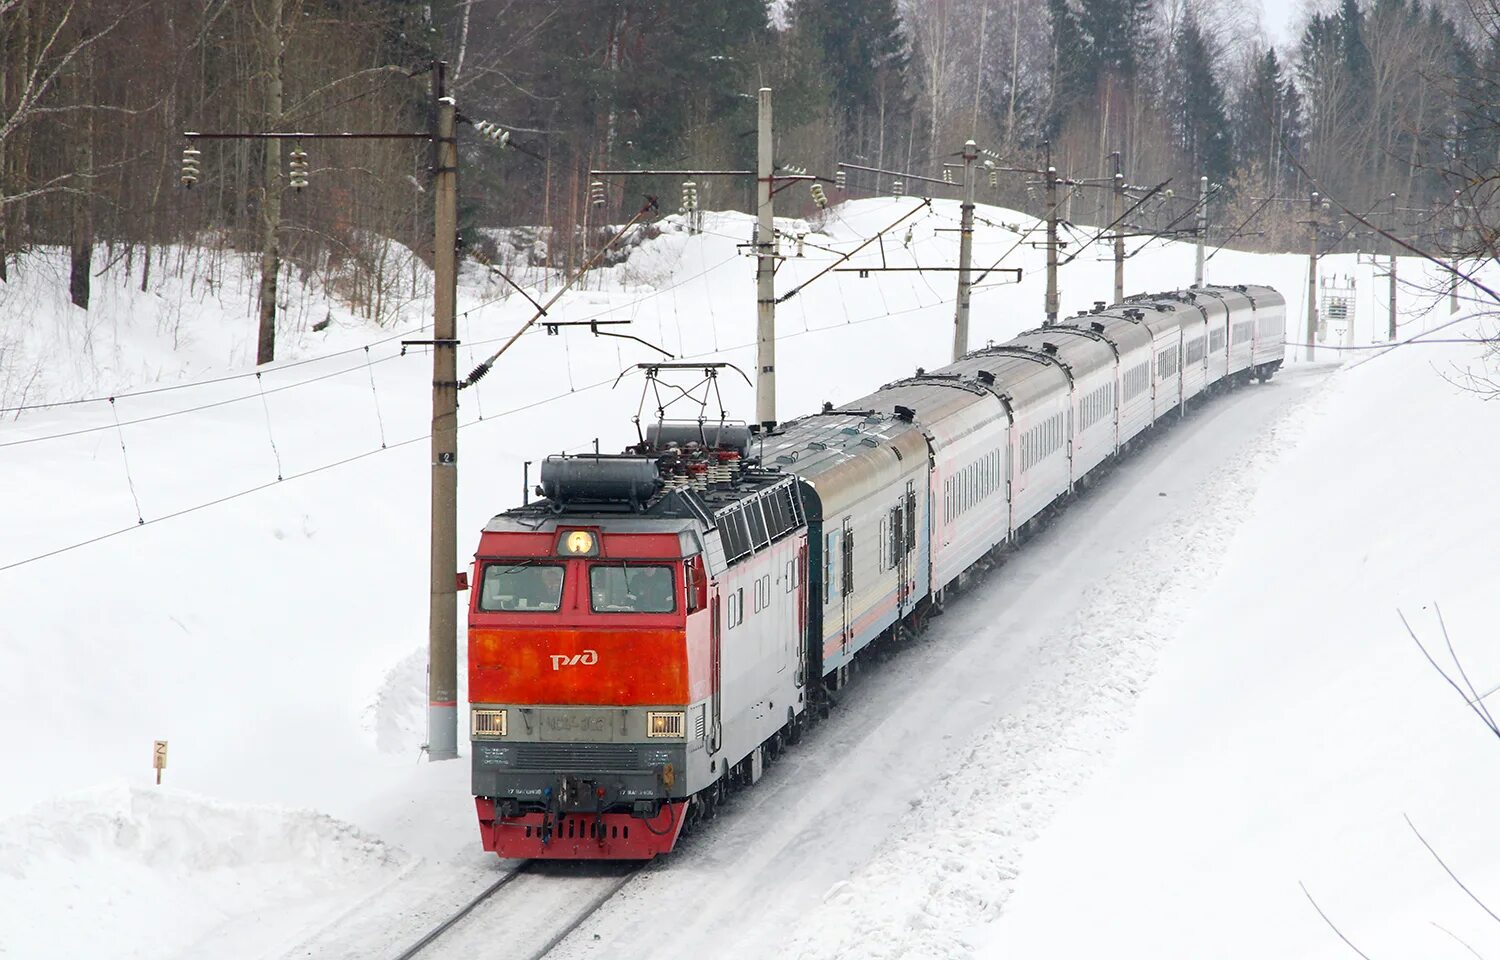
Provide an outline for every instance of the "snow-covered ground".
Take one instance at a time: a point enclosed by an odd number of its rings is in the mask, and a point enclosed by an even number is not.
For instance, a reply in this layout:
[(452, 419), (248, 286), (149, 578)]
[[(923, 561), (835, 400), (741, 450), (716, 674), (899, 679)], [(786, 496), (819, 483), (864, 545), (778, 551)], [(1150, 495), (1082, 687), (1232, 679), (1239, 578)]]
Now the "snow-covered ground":
[[(1477, 346), (1441, 345), (1398, 351), (1342, 373), (1277, 438), (1279, 466), (1256, 484), (1235, 535), (1223, 539), (1218, 574), (1185, 600), (1173, 638), (1111, 763), (1063, 811), (1026, 856), (1026, 879), (1000, 919), (980, 935), (1004, 956), (1353, 957), (1319, 916), (1302, 887), (1351, 941), (1372, 956), (1452, 957), (1500, 955), (1500, 924), (1471, 900), (1424, 847), (1413, 826), (1478, 897), (1500, 910), (1500, 827), (1493, 801), (1500, 793), (1500, 744), (1426, 661), (1399, 619), (1400, 614), (1452, 675), (1438, 614), (1480, 696), (1500, 688), (1500, 647), (1494, 642), (1500, 598), (1495, 579), (1500, 527), (1492, 480), (1500, 471), (1500, 409), (1452, 385), (1442, 374), (1472, 364)], [(1452, 335), (1494, 334), (1492, 326), (1464, 323)]]
[[(1500, 682), (1478, 641), (1495, 612), (1480, 583), (1495, 516), (1482, 513), (1484, 464), (1466, 441), (1493, 433), (1495, 409), (1451, 388), (1432, 365), (1473, 359), (1476, 347), (1401, 350), (1348, 371), (1314, 363), (1215, 402), (1133, 460), (940, 620), (927, 639), (861, 678), (842, 709), (709, 829), (630, 884), (561, 955), (632, 955), (659, 947), (665, 922), (712, 953), (870, 956), (1079, 955), (1095, 932), (1113, 955), (1319, 955), (1331, 933), (1285, 898), (1301, 878), (1341, 923), (1383, 937), (1406, 916), (1421, 927), (1452, 889), (1411, 860), (1383, 887), (1379, 857), (1426, 856), (1393, 810), (1406, 810), (1439, 848), (1473, 857), (1470, 880), (1494, 879), (1499, 840), (1482, 823), (1487, 748), (1399, 630), (1398, 601), (1432, 634), (1422, 603), (1440, 602), (1480, 684)], [(191, 957), (360, 956), (388, 952), (501, 869), (477, 850), (466, 763), (421, 764), (426, 624), (426, 436), (430, 356), (398, 347), (425, 323), (420, 300), (379, 330), (293, 283), (281, 362), (261, 374), (131, 397), (133, 389), (248, 373), (254, 273), (244, 261), (218, 262), (213, 284), (159, 270), (146, 295), (114, 265), (99, 278), (98, 309), (87, 316), (67, 305), (62, 260), (43, 251), (0, 288), (0, 406), (116, 394), (118, 399), (6, 415), (0, 431), (0, 725), (13, 732), (0, 797), (0, 957)], [(460, 529), (471, 530), (518, 498), (523, 459), (631, 439), (640, 381), (609, 382), (654, 351), (577, 332), (528, 335), (462, 400)], [(945, 360), (952, 334), (952, 274), (828, 274), (780, 308), (780, 412), (785, 418)], [(630, 331), (677, 355), (753, 365), (753, 264), (743, 254), (750, 218), (716, 213), (700, 237), (669, 221), (663, 234), (553, 309), (556, 319), (631, 319)], [(1003, 223), (1032, 223), (1011, 211), (981, 208), (975, 260), (1023, 266), (1024, 281), (975, 290), (972, 343), (1002, 338), (1040, 321), (1041, 256)], [(530, 315), (528, 305), (476, 270), (460, 282), (461, 367), (479, 361)], [(895, 265), (953, 263), (957, 205), (939, 201), (885, 246)], [(1306, 259), (1225, 252), (1209, 261), (1210, 281), (1273, 283), (1299, 315)], [(845, 251), (919, 202), (887, 199), (842, 204), (809, 240)], [(1128, 290), (1177, 288), (1191, 279), (1191, 247), (1153, 243), (1127, 263)], [(1065, 313), (1108, 297), (1111, 265), (1083, 257), (1061, 273)], [(777, 273), (783, 293), (827, 266), (833, 255), (811, 246)], [(1348, 256), (1324, 261), (1374, 297), (1371, 268)], [(171, 740), (166, 787), (152, 785), (151, 740)], [(750, 390), (732, 377), (721, 382), (731, 414), (751, 411)], [(1362, 299), (1354, 338), (1365, 343), (1385, 319)], [(1446, 320), (1445, 311), (1408, 314), (1403, 335)], [(1213, 915), (1232, 935), (1188, 940)], [(1240, 935), (1263, 918), (1275, 942)]]

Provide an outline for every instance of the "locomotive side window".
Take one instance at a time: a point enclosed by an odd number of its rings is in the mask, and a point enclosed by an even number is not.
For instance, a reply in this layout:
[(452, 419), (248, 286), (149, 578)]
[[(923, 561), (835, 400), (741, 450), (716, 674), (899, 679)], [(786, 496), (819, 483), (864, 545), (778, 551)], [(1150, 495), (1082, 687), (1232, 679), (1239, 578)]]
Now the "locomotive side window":
[(485, 612), (511, 611), (554, 612), (560, 609), (565, 568), (559, 564), (540, 564), (533, 561), (503, 561), (486, 565), (483, 572), (478, 609)]
[(592, 611), (602, 613), (672, 613), (676, 608), (674, 568), (666, 565), (601, 564), (590, 566), (590, 598)]
[(706, 579), (701, 568), (701, 559), (697, 557), (691, 557), (684, 563), (685, 585), (685, 592), (687, 600), (687, 610), (692, 611), (700, 609), (706, 605)]

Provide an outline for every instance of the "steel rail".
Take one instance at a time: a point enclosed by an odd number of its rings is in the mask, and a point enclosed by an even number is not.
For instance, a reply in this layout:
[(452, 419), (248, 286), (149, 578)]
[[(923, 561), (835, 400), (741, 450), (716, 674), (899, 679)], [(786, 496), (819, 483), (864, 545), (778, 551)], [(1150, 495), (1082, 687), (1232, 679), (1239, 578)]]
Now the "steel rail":
[(613, 884), (602, 893), (593, 898), (583, 912), (578, 915), (570, 924), (557, 932), (537, 951), (528, 955), (526, 960), (542, 960), (565, 939), (592, 917), (597, 911), (635, 876), (640, 872), (646, 860), (629, 869)]
[(392, 960), (412, 960), (435, 941), (470, 914), (473, 910), (499, 890), (521, 875), (533, 861), (523, 861), (517, 868), (504, 875), (478, 894), (459, 910), (436, 926), (401, 953), (395, 956)]

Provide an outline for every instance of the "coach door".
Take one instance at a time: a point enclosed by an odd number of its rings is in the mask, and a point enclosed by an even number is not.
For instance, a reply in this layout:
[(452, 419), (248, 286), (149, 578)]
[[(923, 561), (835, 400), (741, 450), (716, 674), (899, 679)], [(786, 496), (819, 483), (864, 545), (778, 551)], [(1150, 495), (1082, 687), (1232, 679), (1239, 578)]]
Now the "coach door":
[(841, 627), (840, 642), (841, 652), (847, 653), (850, 640), (850, 610), (851, 598), (854, 591), (854, 535), (851, 518), (845, 517), (842, 522), (840, 542), (840, 582), (839, 586), (840, 622)]
[(898, 605), (898, 616), (903, 616), (910, 611), (912, 604), (913, 588), (912, 567), (915, 538), (916, 495), (914, 481), (908, 479), (904, 497), (891, 513), (891, 533), (889, 546), (892, 564), (898, 575), (897, 593)]

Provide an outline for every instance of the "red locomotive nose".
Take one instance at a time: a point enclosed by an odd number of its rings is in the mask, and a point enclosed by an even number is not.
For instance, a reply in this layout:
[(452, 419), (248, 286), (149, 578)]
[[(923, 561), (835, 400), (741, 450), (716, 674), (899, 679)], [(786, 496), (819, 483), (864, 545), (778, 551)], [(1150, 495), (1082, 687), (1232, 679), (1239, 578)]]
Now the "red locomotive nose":
[(707, 695), (707, 689), (695, 692), (690, 682), (685, 628), (679, 627), (517, 627), (470, 628), (470, 699), (477, 703), (604, 705), (610, 706), (683, 704)]

